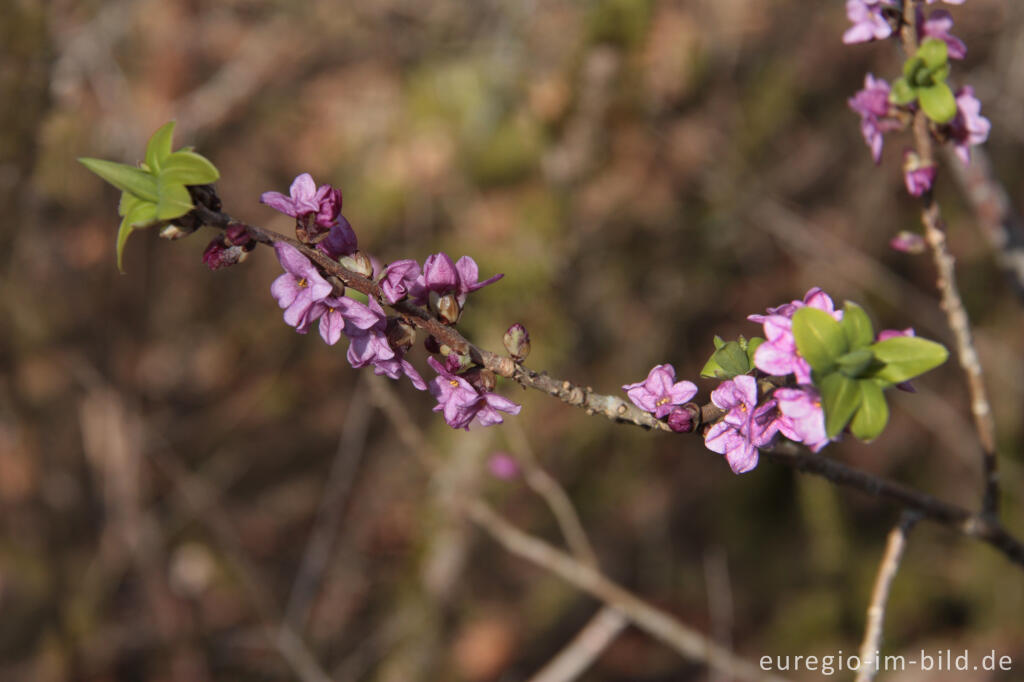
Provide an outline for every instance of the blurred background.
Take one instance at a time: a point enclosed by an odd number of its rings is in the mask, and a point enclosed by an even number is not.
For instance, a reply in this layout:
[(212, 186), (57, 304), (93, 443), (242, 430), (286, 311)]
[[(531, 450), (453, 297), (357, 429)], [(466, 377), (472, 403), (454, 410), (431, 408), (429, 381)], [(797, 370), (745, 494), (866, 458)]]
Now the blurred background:
[[(123, 277), (114, 262), (117, 193), (74, 161), (80, 155), (136, 162), (156, 127), (176, 118), (176, 145), (193, 145), (220, 167), (224, 210), (242, 220), (287, 232), (291, 220), (257, 203), (261, 191), (284, 190), (301, 171), (341, 188), (362, 248), (386, 262), (445, 250), (506, 278), (473, 296), (459, 326), (470, 339), (495, 351), (508, 324), (523, 322), (534, 340), (528, 365), (612, 394), (664, 361), (700, 385), (704, 400), (715, 383), (697, 379), (715, 335), (758, 334), (747, 315), (801, 296), (812, 285), (865, 306), (878, 328), (907, 328), (951, 345), (928, 256), (894, 252), (887, 243), (899, 230), (919, 230), (915, 205), (903, 188), (899, 162), (907, 137), (889, 136), (881, 166), (874, 166), (847, 102), (869, 72), (892, 79), (902, 61), (893, 44), (843, 46), (844, 3), (720, 0), (278, 2), (274, 0), (5, 1), (0, 20), (0, 194), (5, 211), (0, 256), (0, 680), (307, 680), (317, 667), (335, 680), (525, 680), (561, 649), (600, 607), (594, 600), (505, 552), (453, 512), (454, 500), (479, 492), (530, 533), (561, 543), (552, 515), (519, 479), (499, 480), (487, 471), (491, 453), (528, 448), (569, 491), (607, 575), (746, 657), (855, 652), (886, 533), (899, 516), (892, 505), (768, 463), (739, 478), (698, 440), (618, 426), (507, 383), (499, 389), (525, 407), (503, 427), (454, 433), (407, 382), (388, 384), (444, 465), (428, 474), (374, 402), (369, 379), (349, 367), (343, 350), (286, 327), (268, 288), (280, 270), (272, 251), (260, 248), (241, 266), (211, 273), (199, 260), (212, 231), (171, 243), (141, 231), (128, 242)], [(1016, 673), (960, 673), (955, 680), (1017, 680), (1024, 661), (1024, 581), (1019, 570), (988, 547), (926, 522), (914, 530), (887, 614), (884, 654), (944, 648), (1013, 656)], [(943, 167), (937, 187), (998, 422), (1006, 524), (1022, 536), (1023, 310), (953, 173)], [(892, 423), (870, 447), (848, 438), (824, 454), (976, 509), (980, 496), (979, 458), (962, 375), (952, 360), (891, 399)], [(951, 11), (970, 52), (951, 80), (973, 85), (994, 128), (985, 150), (1008, 195), (1024, 209), (1024, 7), (1013, 0), (974, 0)], [(596, 681), (721, 680), (635, 629), (626, 629), (584, 677)], [(427, 375), (422, 349), (410, 357)]]

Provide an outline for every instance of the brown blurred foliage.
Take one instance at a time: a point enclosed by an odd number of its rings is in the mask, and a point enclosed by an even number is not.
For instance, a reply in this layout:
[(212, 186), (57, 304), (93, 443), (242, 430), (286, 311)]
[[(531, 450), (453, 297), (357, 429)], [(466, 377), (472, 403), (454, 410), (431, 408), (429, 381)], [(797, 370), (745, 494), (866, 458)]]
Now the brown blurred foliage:
[[(211, 273), (199, 262), (206, 234), (170, 244), (140, 232), (127, 244), (125, 277), (113, 265), (117, 194), (73, 160), (82, 155), (136, 162), (148, 135), (166, 120), (177, 119), (176, 145), (192, 144), (219, 166), (224, 209), (241, 219), (286, 231), (289, 221), (257, 203), (261, 191), (283, 190), (300, 171), (340, 187), (362, 246), (385, 262), (440, 251), (477, 258), (483, 275), (506, 272), (503, 281), (474, 295), (460, 327), (479, 344), (498, 351), (507, 325), (523, 321), (534, 340), (530, 365), (611, 393), (665, 361), (694, 379), (712, 349), (711, 336), (759, 333), (744, 317), (818, 287), (866, 306), (879, 328), (914, 326), (919, 334), (950, 343), (928, 258), (891, 252), (887, 240), (918, 221), (898, 172), (902, 141), (890, 139), (881, 166), (874, 167), (846, 102), (868, 71), (891, 78), (901, 59), (891, 44), (842, 46), (843, 3), (719, 0), (556, 2), (177, 0), (7, 0), (2, 10), (0, 194), (3, 198), (0, 405), (0, 680), (294, 680), (297, 668), (265, 628), (287, 621), (330, 677), (341, 680), (523, 680), (559, 650), (598, 607), (589, 598), (503, 552), (452, 513), (452, 496), (479, 488), (524, 528), (556, 540), (550, 514), (520, 483), (489, 479), (486, 454), (509, 447), (505, 428), (523, 428), (540, 459), (568, 488), (608, 575), (692, 625), (719, 634), (743, 656), (853, 652), (859, 641), (874, 571), (896, 508), (768, 464), (738, 478), (698, 441), (619, 427), (507, 384), (501, 390), (525, 405), (517, 425), (454, 434), (406, 382), (397, 389), (447, 465), (431, 477), (399, 443), (342, 350), (287, 328), (268, 289), (279, 265), (265, 248), (240, 267)], [(1024, 666), (1024, 580), (1003, 556), (926, 523), (914, 531), (886, 620), (886, 652), (953, 646), (1008, 654)], [(953, 361), (917, 382), (917, 395), (896, 394), (890, 428), (871, 446), (848, 439), (824, 451), (830, 456), (974, 508), (980, 496), (978, 447), (970, 425), (963, 377)], [(1024, 317), (948, 172), (937, 185), (998, 418), (1007, 525), (1020, 534)], [(970, 54), (952, 78), (973, 84), (994, 127), (987, 150), (1012, 197), (1024, 191), (1024, 10), (1015, 0), (973, 0), (953, 12)], [(587, 674), (591, 680), (698, 680), (709, 673), (628, 629)], [(320, 537), (320, 563), (304, 563), (310, 537)]]

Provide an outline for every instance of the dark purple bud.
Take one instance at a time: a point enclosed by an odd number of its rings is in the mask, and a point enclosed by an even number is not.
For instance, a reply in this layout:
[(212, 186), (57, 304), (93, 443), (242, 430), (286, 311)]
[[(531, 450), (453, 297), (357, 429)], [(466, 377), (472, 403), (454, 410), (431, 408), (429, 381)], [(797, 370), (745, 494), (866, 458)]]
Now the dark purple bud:
[(226, 239), (233, 245), (241, 246), (247, 244), (252, 240), (247, 230), (247, 226), (240, 223), (231, 223), (225, 230)]
[(431, 335), (426, 338), (424, 342), (424, 347), (427, 352), (433, 354), (439, 354), (441, 351), (441, 345), (435, 337)]
[(689, 432), (693, 430), (693, 420), (692, 415), (689, 410), (683, 407), (677, 407), (668, 415), (667, 422), (672, 431), (679, 433)]
[(436, 310), (439, 319), (442, 323), (450, 325), (457, 322), (461, 313), (461, 309), (455, 295), (447, 294), (437, 299)]
[(402, 352), (403, 354), (409, 350), (415, 341), (416, 332), (413, 326), (397, 318), (389, 318), (387, 322), (386, 334), (390, 345), (394, 350)]
[(348, 220), (343, 216), (339, 216), (338, 223), (331, 227), (327, 237), (318, 243), (317, 248), (336, 260), (344, 256), (354, 254), (358, 248), (357, 237)]
[(512, 358), (518, 362), (523, 361), (529, 354), (531, 349), (529, 334), (523, 325), (519, 323), (514, 323), (505, 333), (503, 339), (504, 346)]
[(203, 262), (212, 270), (216, 270), (243, 262), (248, 257), (248, 252), (244, 247), (235, 245), (225, 245), (223, 236), (219, 236), (210, 242), (204, 251), (202, 258)]

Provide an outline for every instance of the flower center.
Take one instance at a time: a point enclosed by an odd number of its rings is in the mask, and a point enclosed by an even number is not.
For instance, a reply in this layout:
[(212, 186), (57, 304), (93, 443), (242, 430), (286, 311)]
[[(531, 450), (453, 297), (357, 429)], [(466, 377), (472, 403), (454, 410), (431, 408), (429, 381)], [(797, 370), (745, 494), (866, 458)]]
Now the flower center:
[(304, 288), (308, 286), (307, 279), (303, 276), (297, 283), (297, 284), (300, 288)]
[(450, 385), (453, 387), (457, 387), (460, 385), (459, 384), (456, 380), (452, 379), (451, 381), (450, 379)]
[(656, 402), (656, 406), (662, 406), (670, 403), (670, 397), (666, 396), (661, 398)]

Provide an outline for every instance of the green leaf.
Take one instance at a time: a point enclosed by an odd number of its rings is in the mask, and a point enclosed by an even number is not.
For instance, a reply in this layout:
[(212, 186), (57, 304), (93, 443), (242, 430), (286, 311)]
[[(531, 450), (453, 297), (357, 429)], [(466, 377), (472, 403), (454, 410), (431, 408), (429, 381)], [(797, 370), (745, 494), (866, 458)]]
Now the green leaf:
[(158, 180), (159, 197), (156, 209), (156, 217), (160, 220), (168, 220), (182, 216), (193, 209), (193, 204), (188, 191), (184, 185), (179, 183), (166, 183), (162, 174)]
[(924, 62), (919, 56), (915, 55), (904, 62), (902, 73), (903, 73), (902, 78), (909, 82), (913, 79), (914, 75), (924, 66)]
[(170, 183), (179, 183), (185, 185), (199, 185), (212, 183), (219, 179), (219, 172), (209, 160), (195, 152), (179, 150), (169, 155), (163, 162), (159, 177), (162, 181)]
[(131, 193), (141, 199), (156, 202), (158, 198), (157, 193), (156, 180), (153, 176), (138, 168), (124, 164), (98, 159), (86, 158), (77, 159), (90, 170), (120, 190)]
[(863, 441), (871, 441), (885, 429), (889, 415), (889, 409), (881, 387), (876, 381), (869, 379), (862, 379), (857, 382), (860, 395), (860, 405), (850, 424), (850, 429), (854, 436)]
[(757, 348), (767, 340), (760, 337), (753, 337), (748, 341), (746, 351), (750, 368), (754, 366), (754, 358)]
[(948, 357), (948, 350), (939, 343), (918, 337), (896, 337), (875, 343), (870, 347), (875, 357), (882, 364), (871, 376), (893, 384), (909, 380), (942, 364)]
[(846, 353), (848, 349), (848, 344), (841, 326), (829, 313), (815, 308), (805, 307), (797, 311), (793, 316), (792, 329), (799, 353), (811, 366), (816, 371), (823, 374), (832, 369), (838, 357)]
[(722, 337), (715, 335), (713, 338), (713, 343), (716, 350), (722, 348), (726, 343)]
[(874, 340), (874, 332), (870, 319), (860, 306), (850, 301), (845, 301), (844, 315), (840, 323), (850, 349), (856, 350), (870, 345)]
[(145, 158), (145, 164), (151, 173), (156, 174), (160, 172), (167, 157), (171, 155), (172, 147), (172, 137), (175, 125), (175, 121), (170, 121), (157, 130), (148, 141)]
[(127, 206), (127, 211), (119, 226), (116, 243), (117, 264), (119, 271), (124, 272), (122, 264), (123, 249), (130, 234), (137, 229), (148, 225), (156, 220), (157, 207), (155, 203), (134, 198), (134, 200), (122, 201), (122, 206)]
[(906, 105), (914, 102), (917, 98), (916, 90), (910, 85), (908, 79), (901, 77), (893, 82), (890, 92), (889, 101), (898, 105)]
[(825, 418), (826, 433), (829, 438), (835, 438), (845, 427), (861, 404), (861, 393), (857, 380), (851, 379), (838, 372), (827, 375), (819, 384)]
[(926, 87), (918, 88), (918, 96), (922, 109), (929, 118), (938, 123), (947, 123), (955, 117), (957, 110), (955, 98), (949, 86), (942, 81)]
[(750, 370), (749, 360), (747, 354), (737, 341), (730, 341), (721, 349), (715, 352), (715, 357), (718, 364), (730, 377), (744, 374)]
[(872, 352), (866, 348), (861, 348), (845, 354), (837, 359), (836, 363), (840, 372), (846, 376), (852, 378), (859, 378), (872, 363), (874, 359)]
[(924, 64), (929, 69), (934, 69), (948, 62), (948, 49), (945, 41), (935, 38), (929, 38), (924, 40), (918, 49), (916, 55)]

